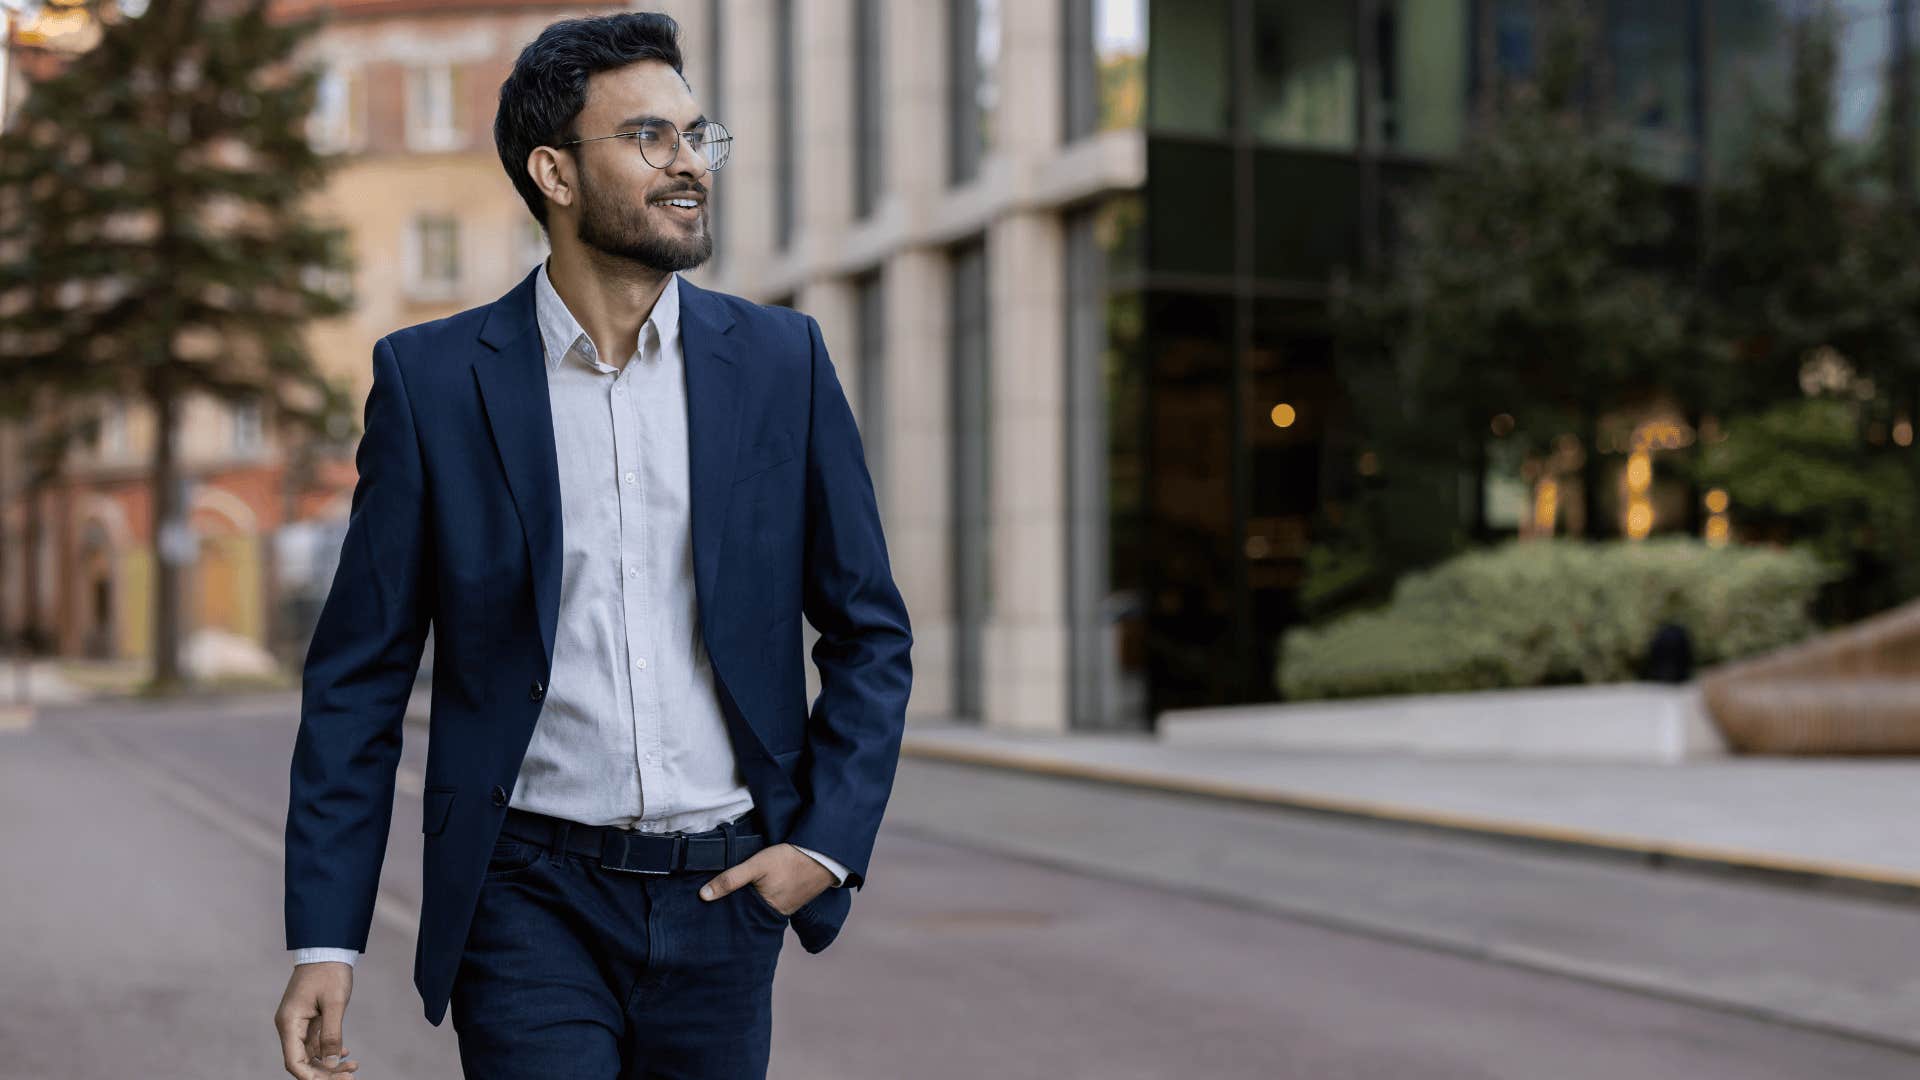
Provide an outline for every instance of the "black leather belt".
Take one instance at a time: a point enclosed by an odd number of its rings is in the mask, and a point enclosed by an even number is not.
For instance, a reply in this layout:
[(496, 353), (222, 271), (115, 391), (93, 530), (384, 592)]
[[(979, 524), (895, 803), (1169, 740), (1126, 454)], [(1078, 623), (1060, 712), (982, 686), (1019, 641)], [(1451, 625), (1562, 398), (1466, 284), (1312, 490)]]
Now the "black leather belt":
[(647, 833), (611, 826), (592, 826), (510, 806), (501, 827), (501, 835), (539, 846), (550, 852), (557, 849), (597, 859), (604, 869), (663, 875), (679, 871), (720, 871), (734, 865), (766, 846), (766, 838), (752, 828), (753, 811), (701, 833)]

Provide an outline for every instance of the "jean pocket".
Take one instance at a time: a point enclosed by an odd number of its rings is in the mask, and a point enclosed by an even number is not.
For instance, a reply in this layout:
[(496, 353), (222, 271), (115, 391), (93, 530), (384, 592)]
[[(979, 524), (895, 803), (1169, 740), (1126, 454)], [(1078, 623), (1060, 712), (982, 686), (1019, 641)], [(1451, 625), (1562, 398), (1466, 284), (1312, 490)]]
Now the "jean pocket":
[(546, 855), (546, 851), (538, 845), (506, 837), (497, 839), (490, 853), (484, 876), (489, 879), (510, 875), (529, 868), (537, 863)]
[(791, 916), (781, 912), (766, 899), (752, 883), (747, 883), (734, 891), (747, 894), (749, 903), (763, 912), (768, 917), (778, 921), (783, 925), (790, 921)]

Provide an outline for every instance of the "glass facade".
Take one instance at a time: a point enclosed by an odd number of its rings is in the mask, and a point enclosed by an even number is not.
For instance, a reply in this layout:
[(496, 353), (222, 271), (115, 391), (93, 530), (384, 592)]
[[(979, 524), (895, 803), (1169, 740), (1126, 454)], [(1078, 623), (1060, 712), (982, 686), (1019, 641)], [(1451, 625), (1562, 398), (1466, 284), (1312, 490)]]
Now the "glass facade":
[(1233, 123), (1231, 108), (1232, 34), (1230, 0), (1183, 0), (1177, 3), (1164, 2), (1152, 4), (1149, 11), (1148, 98), (1149, 127), (1160, 131), (1226, 135)]
[(1626, 133), (1637, 164), (1653, 174), (1676, 180), (1695, 177), (1698, 142), (1698, 69), (1694, 62), (1701, 23), (1687, 5), (1675, 5), (1669, 0), (1611, 0), (1606, 9), (1604, 65), (1608, 117)]
[[(1093, 417), (1076, 408), (1074, 446), (1104, 445), (1103, 469), (1073, 468), (1077, 489), (1105, 488), (1106, 513), (1090, 516), (1076, 500), (1073, 526), (1085, 537), (1104, 527), (1102, 580), (1075, 585), (1076, 666), (1089, 656), (1104, 666), (1097, 686), (1076, 671), (1075, 724), (1103, 726), (1138, 702), (1134, 727), (1164, 708), (1275, 699), (1273, 661), (1279, 637), (1300, 618), (1298, 598), (1316, 514), (1355, 488), (1355, 459), (1325, 303), (1332, 275), (1372, 265), (1399, 237), (1401, 202), (1465, 145), (1480, 100), (1541, 74), (1544, 5), (1525, 0), (1165, 0), (1147, 7), (1147, 181), (1141, 196), (1076, 215), (1068, 224), (1071, 388), (1104, 387), (1104, 407)], [(1752, 144), (1756, 113), (1783, 100), (1796, 24), (1819, 6), (1808, 0), (1610, 0), (1589, 9), (1599, 16), (1581, 92), (1648, 173), (1674, 181), (1680, 222), (1698, 223), (1685, 185), (1730, 175)], [(1911, 122), (1893, 111), (1896, 58), (1920, 38), (1920, 0), (1834, 0), (1839, 35), (1833, 121), (1842, 143), (1865, 149)], [(1128, 246), (1102, 244), (1101, 224), (1120, 204), (1135, 208)], [(1117, 690), (1129, 670), (1145, 681), (1134, 699)], [(1093, 7), (1079, 0), (1081, 33)]]
[(1250, 127), (1254, 138), (1265, 143), (1336, 149), (1351, 149), (1357, 141), (1359, 92), (1355, 0), (1317, 0), (1311, 4), (1292, 0), (1254, 0), (1252, 27)]
[(1375, 8), (1371, 42), (1376, 62), (1368, 67), (1366, 79), (1370, 145), (1377, 149), (1413, 155), (1444, 155), (1457, 151), (1465, 135), (1471, 71), (1469, 0), (1385, 0)]

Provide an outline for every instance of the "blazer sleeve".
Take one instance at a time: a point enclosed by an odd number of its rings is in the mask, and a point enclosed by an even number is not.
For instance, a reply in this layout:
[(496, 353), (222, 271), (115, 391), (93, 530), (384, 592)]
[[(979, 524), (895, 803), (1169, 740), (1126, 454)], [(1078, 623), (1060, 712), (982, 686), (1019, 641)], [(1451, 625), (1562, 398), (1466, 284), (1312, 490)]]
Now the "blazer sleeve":
[(357, 479), (339, 562), (305, 657), (299, 725), (290, 766), (290, 791), (285, 833), (285, 925), (288, 948), (327, 947), (365, 951), (389, 832), (405, 710), (415, 680), (432, 612), (431, 542), (422, 459), (404, 379), (389, 340), (383, 337), (373, 349), (371, 390), (365, 404), (363, 433), (356, 452)]
[(896, 771), (911, 681), (910, 650), (912, 642), (908, 614), (892, 577), (875, 496), (855, 421), (814, 318), (805, 316), (810, 352), (810, 418), (805, 467), (806, 497), (803, 612), (820, 635), (812, 651), (822, 687), (810, 711), (806, 735), (809, 802), (797, 817), (787, 842), (827, 854), (848, 869), (844, 883), (860, 889)]

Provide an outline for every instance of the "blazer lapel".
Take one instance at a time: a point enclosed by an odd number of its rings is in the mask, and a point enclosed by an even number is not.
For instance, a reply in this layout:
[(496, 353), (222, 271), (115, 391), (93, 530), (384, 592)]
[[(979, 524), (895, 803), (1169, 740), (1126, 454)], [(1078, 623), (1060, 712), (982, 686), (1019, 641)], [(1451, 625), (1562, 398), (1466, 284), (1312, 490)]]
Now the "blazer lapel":
[(742, 340), (728, 333), (734, 323), (724, 304), (712, 294), (680, 278), (681, 338), (687, 395), (691, 494), (691, 534), (697, 599), (704, 628), (714, 623), (716, 586), (739, 439), (741, 404), (739, 354)]
[(562, 526), (556, 451), (543, 343), (535, 310), (536, 267), (512, 290), (491, 305), (477, 337), (488, 348), (475, 354), (472, 366), (494, 442), (522, 528), (532, 570), (534, 598), (546, 663), (552, 667), (562, 555)]

